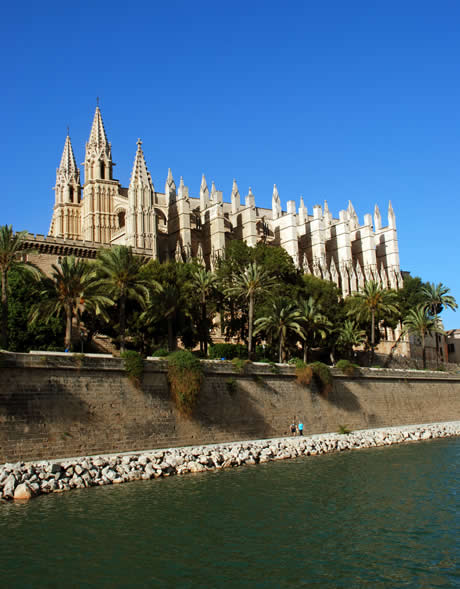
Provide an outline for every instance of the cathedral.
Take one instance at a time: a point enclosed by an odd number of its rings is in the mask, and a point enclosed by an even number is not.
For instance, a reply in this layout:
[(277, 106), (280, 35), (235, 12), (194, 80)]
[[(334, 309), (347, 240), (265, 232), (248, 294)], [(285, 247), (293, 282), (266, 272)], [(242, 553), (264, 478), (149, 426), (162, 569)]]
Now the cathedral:
[(388, 224), (383, 226), (379, 207), (375, 206), (374, 215), (366, 214), (362, 226), (351, 202), (335, 219), (329, 210), (327, 203), (314, 205), (310, 213), (301, 197), (298, 208), (295, 201), (289, 200), (284, 212), (276, 185), (273, 190), (271, 209), (257, 207), (251, 188), (243, 199), (234, 179), (229, 202), (224, 202), (223, 193), (212, 183), (210, 189), (203, 174), (199, 195), (192, 197), (181, 176), (178, 187), (169, 169), (163, 193), (156, 190), (146, 164), (140, 139), (138, 143), (129, 186), (124, 188), (113, 176), (112, 148), (106, 134), (99, 105), (97, 106), (85, 152), (83, 186), (69, 135), (66, 139), (61, 161), (56, 173), (55, 203), (48, 237), (40, 240), (41, 235), (33, 239), (39, 250), (51, 255), (73, 253), (82, 257), (95, 257), (99, 248), (119, 244), (131, 246), (137, 254), (161, 260), (186, 261), (195, 257), (208, 268), (213, 269), (219, 257), (224, 256), (227, 243), (231, 240), (243, 240), (250, 246), (255, 246), (259, 241), (283, 247), (300, 270), (336, 283), (345, 296), (362, 288), (366, 281), (375, 280), (386, 288), (399, 288), (402, 284), (400, 269), (395, 215), (390, 202), (388, 209)]

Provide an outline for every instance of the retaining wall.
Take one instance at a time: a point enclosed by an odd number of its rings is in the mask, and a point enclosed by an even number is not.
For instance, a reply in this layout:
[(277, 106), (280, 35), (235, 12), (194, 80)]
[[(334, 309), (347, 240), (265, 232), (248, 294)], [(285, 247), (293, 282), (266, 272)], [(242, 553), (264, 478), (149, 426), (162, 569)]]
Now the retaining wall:
[(230, 362), (203, 362), (205, 375), (199, 403), (193, 418), (184, 418), (178, 414), (170, 400), (166, 375), (167, 363), (159, 360), (145, 361), (144, 379), (141, 388), (134, 386), (124, 372), (123, 361), (117, 358), (82, 358), (70, 355), (36, 356), (25, 354), (2, 354), (0, 369), (0, 462), (77, 456), (273, 437), (286, 435), (293, 419), (303, 421), (305, 434), (336, 431), (341, 423), (352, 429), (363, 429), (399, 425), (460, 420), (460, 375), (434, 372), (364, 369), (357, 378), (348, 377), (335, 370), (333, 389), (325, 399), (313, 386), (306, 388), (296, 383), (294, 368), (282, 366), (276, 374), (269, 365), (248, 365), (244, 374), (236, 374)]

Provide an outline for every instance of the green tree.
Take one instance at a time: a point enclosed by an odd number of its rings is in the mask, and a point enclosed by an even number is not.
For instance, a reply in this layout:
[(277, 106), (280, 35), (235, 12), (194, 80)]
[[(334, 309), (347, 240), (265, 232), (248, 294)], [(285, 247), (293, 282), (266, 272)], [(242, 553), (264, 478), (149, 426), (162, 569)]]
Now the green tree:
[(100, 282), (96, 278), (96, 272), (95, 265), (71, 256), (63, 258), (60, 265), (52, 265), (51, 277), (42, 277), (38, 287), (40, 298), (32, 309), (31, 319), (34, 323), (39, 317), (44, 316), (48, 318), (59, 315), (64, 311), (66, 324), (64, 344), (66, 349), (71, 349), (72, 322), (82, 311), (84, 307), (88, 312), (103, 313), (105, 308), (113, 304), (112, 300), (101, 291)]
[(314, 342), (319, 339), (325, 339), (332, 324), (322, 312), (318, 304), (312, 296), (311, 296), (306, 299), (302, 299), (299, 304), (299, 318), (304, 336), (303, 349), (303, 359), (305, 363), (308, 361), (309, 352)]
[(25, 251), (25, 240), (27, 233), (25, 231), (14, 233), (13, 229), (11, 225), (4, 225), (0, 227), (0, 261), (2, 300), (1, 304), (2, 308), (1, 313), (1, 337), (0, 346), (4, 349), (8, 349), (8, 309), (9, 295), (8, 282), (9, 272), (14, 268), (19, 272), (38, 272), (29, 264), (20, 260), (19, 255)]
[(376, 325), (387, 315), (398, 313), (396, 302), (396, 292), (383, 289), (376, 281), (370, 281), (364, 284), (363, 290), (350, 297), (350, 308), (348, 314), (355, 317), (359, 321), (370, 322), (370, 344), (371, 356), (370, 361), (372, 364), (374, 358)]
[(199, 297), (201, 309), (201, 319), (199, 327), (200, 339), (200, 351), (207, 357), (207, 350), (209, 334), (209, 326), (210, 322), (208, 317), (207, 306), (208, 297), (210, 296), (216, 286), (217, 280), (216, 276), (212, 272), (208, 272), (203, 268), (197, 268), (192, 275), (192, 284), (195, 291)]
[(231, 286), (227, 287), (226, 292), (227, 296), (234, 296), (240, 299), (247, 300), (248, 304), (248, 356), (251, 361), (253, 358), (253, 332), (254, 310), (256, 297), (264, 292), (267, 292), (274, 283), (274, 281), (263, 268), (254, 263), (250, 263), (244, 270), (241, 270), (232, 277)]
[(266, 317), (261, 317), (255, 321), (254, 336), (263, 331), (268, 337), (278, 341), (279, 345), (279, 363), (286, 361), (285, 345), (286, 339), (289, 332), (295, 333), (303, 340), (305, 336), (299, 321), (301, 316), (295, 304), (282, 297), (272, 300), (271, 311)]
[(338, 330), (338, 335), (336, 343), (338, 348), (343, 351), (348, 359), (351, 360), (353, 347), (362, 345), (364, 343), (366, 336), (366, 332), (362, 329), (359, 326), (355, 321), (349, 320), (345, 320), (342, 326)]
[[(428, 283), (421, 288), (425, 299), (424, 303), (426, 308), (434, 319), (438, 320), (438, 315), (442, 312), (444, 308), (449, 308), (455, 311), (458, 307), (455, 298), (449, 294), (450, 289), (441, 283), (437, 284), (433, 283)], [(438, 339), (435, 335), (436, 345), (436, 359), (439, 363), (439, 344)]]
[(425, 344), (426, 336), (439, 333), (444, 333), (439, 325), (439, 321), (437, 317), (433, 317), (427, 307), (422, 304), (416, 308), (410, 310), (403, 324), (404, 332), (416, 335), (421, 338), (423, 368), (426, 369), (426, 346)]
[(49, 350), (53, 351), (62, 350), (65, 332), (65, 326), (61, 316), (49, 317), (39, 316), (35, 322), (30, 322), (29, 317), (33, 307), (39, 297), (39, 283), (34, 277), (12, 268), (9, 274), (8, 282), (9, 290), (8, 321), (8, 328), (9, 350), (17, 352), (28, 352), (32, 350)]
[(142, 277), (141, 270), (145, 264), (143, 258), (134, 254), (131, 247), (121, 246), (114, 246), (113, 248), (101, 250), (98, 255), (98, 275), (100, 279), (100, 284), (107, 294), (113, 301), (118, 303), (119, 313), (119, 326), (120, 348), (122, 353), (125, 349), (126, 315), (126, 305), (128, 300), (133, 300), (142, 305), (145, 301), (148, 293), (146, 280)]

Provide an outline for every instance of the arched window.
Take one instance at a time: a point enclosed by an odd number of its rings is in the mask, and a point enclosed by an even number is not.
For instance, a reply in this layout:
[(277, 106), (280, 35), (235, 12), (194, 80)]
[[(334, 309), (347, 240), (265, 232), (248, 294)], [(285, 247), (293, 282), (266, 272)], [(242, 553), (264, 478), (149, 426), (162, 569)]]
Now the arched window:
[(124, 212), (123, 210), (118, 212), (118, 225), (120, 229), (125, 227), (125, 210)]

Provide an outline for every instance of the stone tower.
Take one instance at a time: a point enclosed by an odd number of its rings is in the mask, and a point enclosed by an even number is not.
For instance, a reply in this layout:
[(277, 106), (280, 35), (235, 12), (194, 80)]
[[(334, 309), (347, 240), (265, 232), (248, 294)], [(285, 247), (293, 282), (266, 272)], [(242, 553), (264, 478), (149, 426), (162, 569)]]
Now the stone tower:
[(56, 173), (55, 198), (55, 202), (49, 234), (55, 237), (74, 240), (80, 239), (81, 231), (81, 218), (80, 214), (81, 208), (81, 196), (80, 173), (76, 163), (69, 134), (67, 136), (65, 142), (61, 161)]
[(83, 239), (109, 245), (112, 232), (116, 227), (116, 221), (113, 209), (113, 198), (118, 195), (120, 186), (118, 181), (113, 179), (113, 165), (111, 151), (111, 145), (107, 139), (99, 107), (97, 105), (89, 138), (87, 143), (84, 163), (85, 177), (83, 192), (82, 231)]

